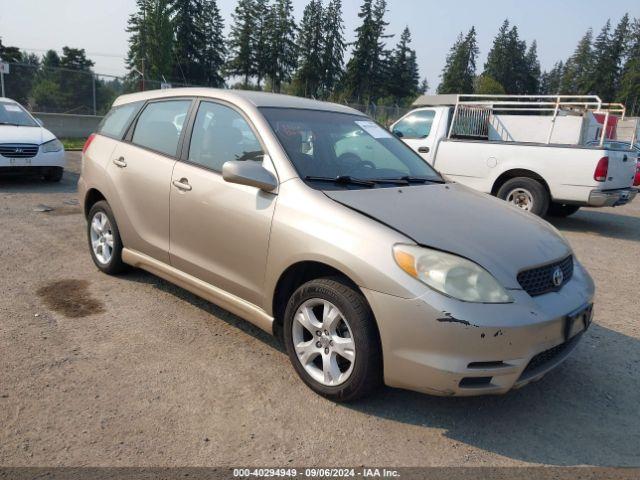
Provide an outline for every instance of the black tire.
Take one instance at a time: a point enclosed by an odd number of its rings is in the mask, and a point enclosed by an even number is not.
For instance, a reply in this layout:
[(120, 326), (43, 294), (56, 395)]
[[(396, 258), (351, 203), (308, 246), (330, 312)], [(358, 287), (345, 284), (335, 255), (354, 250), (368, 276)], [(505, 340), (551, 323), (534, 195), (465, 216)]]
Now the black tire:
[[(299, 287), (290, 298), (286, 308), (284, 320), (284, 340), (287, 352), (295, 370), (308, 387), (320, 395), (337, 402), (350, 402), (368, 395), (382, 384), (382, 354), (378, 332), (373, 315), (366, 300), (360, 292), (339, 277), (331, 277), (312, 280)], [(351, 331), (356, 353), (351, 373), (344, 383), (334, 386), (325, 385), (317, 381), (305, 370), (295, 352), (292, 329), (295, 313), (304, 302), (312, 299), (327, 300), (337, 307), (347, 320)]]
[(63, 167), (50, 167), (45, 171), (44, 176), (44, 180), (48, 182), (60, 182), (63, 176), (64, 171)]
[(580, 208), (580, 206), (575, 205), (559, 204), (561, 203), (551, 202), (548, 210), (547, 215), (554, 217), (560, 217), (562, 218), (567, 217), (577, 212)]
[[(95, 265), (103, 272), (107, 274), (113, 275), (124, 272), (128, 267), (122, 260), (122, 253), (123, 245), (120, 237), (118, 228), (112, 211), (109, 205), (106, 201), (98, 201), (90, 209), (87, 220), (87, 236), (89, 249), (91, 257)], [(91, 226), (93, 218), (99, 212), (104, 213), (107, 217), (111, 226), (113, 241), (113, 248), (110, 260), (106, 263), (101, 262), (97, 257), (92, 246), (91, 237)]]
[(549, 207), (550, 201), (549, 194), (542, 183), (535, 179), (527, 177), (517, 177), (509, 180), (501, 186), (497, 193), (497, 197), (507, 201), (510, 193), (516, 189), (521, 189), (531, 196), (532, 203), (530, 212), (541, 217), (545, 215)]

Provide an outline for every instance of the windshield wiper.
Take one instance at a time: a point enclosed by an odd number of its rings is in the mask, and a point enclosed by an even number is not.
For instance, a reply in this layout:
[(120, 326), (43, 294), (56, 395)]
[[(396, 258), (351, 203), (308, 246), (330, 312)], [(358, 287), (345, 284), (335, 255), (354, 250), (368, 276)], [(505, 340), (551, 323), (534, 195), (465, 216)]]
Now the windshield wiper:
[(252, 151), (244, 152), (240, 155), (237, 156), (236, 161), (258, 160), (259, 159), (263, 157), (264, 157), (264, 153), (261, 149), (256, 151)]
[(406, 185), (413, 183), (418, 183), (423, 184), (428, 182), (431, 183), (444, 183), (444, 181), (437, 179), (433, 179), (421, 177), (407, 176), (392, 178), (368, 179), (366, 180), (371, 181), (376, 183), (390, 183)]
[(369, 180), (365, 180), (356, 178), (346, 175), (339, 175), (335, 177), (310, 176), (306, 176), (304, 180), (313, 181), (320, 181), (333, 182), (339, 184), (343, 184), (360, 185), (370, 187), (374, 187), (376, 182)]
[(19, 124), (18, 123), (10, 122), (0, 122), (0, 125), (17, 126), (23, 126)]

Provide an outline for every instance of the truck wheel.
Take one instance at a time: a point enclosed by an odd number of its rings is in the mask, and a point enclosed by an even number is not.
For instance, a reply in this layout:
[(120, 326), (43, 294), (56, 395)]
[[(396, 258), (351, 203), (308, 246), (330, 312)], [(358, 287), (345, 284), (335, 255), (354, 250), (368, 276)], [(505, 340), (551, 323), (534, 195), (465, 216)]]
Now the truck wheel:
[(60, 182), (63, 176), (63, 167), (50, 167), (52, 168), (48, 168), (44, 174), (44, 180), (48, 182)]
[(301, 379), (315, 392), (332, 400), (342, 402), (352, 401), (367, 395), (382, 383), (382, 353), (373, 315), (363, 295), (337, 277), (312, 280), (299, 287), (289, 299), (284, 316), (284, 341), (290, 360)]
[(554, 202), (551, 202), (547, 214), (554, 217), (567, 217), (577, 212), (580, 208), (580, 206), (574, 205), (570, 205), (562, 204)]
[(539, 216), (544, 216), (548, 210), (550, 201), (549, 195), (545, 187), (538, 181), (532, 178), (526, 177), (517, 177), (509, 180), (502, 185), (497, 193), (498, 197), (522, 209)]
[(103, 272), (112, 275), (120, 273), (126, 270), (127, 266), (122, 260), (122, 253), (123, 247), (116, 222), (110, 207), (106, 201), (99, 201), (93, 205), (89, 212), (87, 228), (88, 242), (92, 259), (96, 266)]

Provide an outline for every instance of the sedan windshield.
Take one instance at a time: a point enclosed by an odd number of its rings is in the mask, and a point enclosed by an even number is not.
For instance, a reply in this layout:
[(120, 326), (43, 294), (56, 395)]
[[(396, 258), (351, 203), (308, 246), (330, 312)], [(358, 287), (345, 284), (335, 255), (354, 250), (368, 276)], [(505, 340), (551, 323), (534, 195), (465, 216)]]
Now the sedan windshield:
[(39, 126), (27, 112), (17, 103), (4, 101), (0, 101), (0, 125), (22, 126), (33, 127)]
[(364, 116), (325, 111), (281, 108), (260, 108), (270, 124), (301, 178), (320, 188), (369, 188), (421, 184), (429, 182), (443, 183), (443, 178), (419, 156), (398, 139), (374, 122)]

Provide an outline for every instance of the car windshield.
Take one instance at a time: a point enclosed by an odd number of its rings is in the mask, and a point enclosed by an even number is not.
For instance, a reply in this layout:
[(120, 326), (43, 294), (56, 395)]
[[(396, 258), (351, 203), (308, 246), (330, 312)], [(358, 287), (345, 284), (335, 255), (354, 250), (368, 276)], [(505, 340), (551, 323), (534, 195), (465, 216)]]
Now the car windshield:
[(393, 135), (365, 116), (324, 111), (282, 108), (260, 108), (263, 114), (271, 126), (300, 176), (316, 188), (359, 188), (388, 187), (432, 182), (443, 183), (443, 178), (419, 156)]
[(24, 126), (29, 127), (35, 127), (39, 126), (27, 112), (17, 103), (4, 101), (0, 101), (0, 125)]

